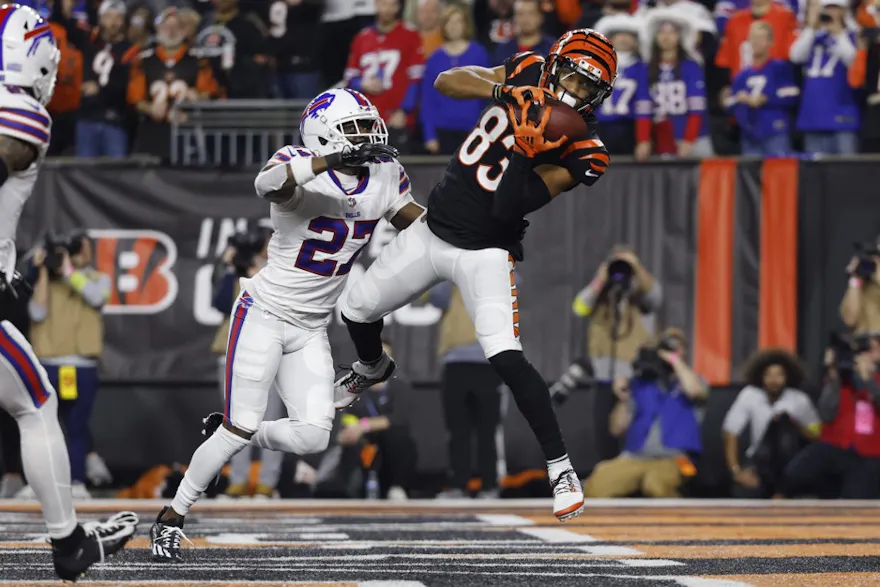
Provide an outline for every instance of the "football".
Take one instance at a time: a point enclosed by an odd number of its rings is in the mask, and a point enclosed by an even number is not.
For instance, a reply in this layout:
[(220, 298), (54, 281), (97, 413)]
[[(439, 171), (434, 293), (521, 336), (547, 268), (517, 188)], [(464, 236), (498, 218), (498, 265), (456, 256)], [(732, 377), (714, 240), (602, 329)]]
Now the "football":
[[(585, 136), (588, 131), (587, 123), (578, 112), (566, 104), (554, 98), (547, 98), (544, 107), (529, 110), (529, 118), (534, 122), (540, 121), (544, 113), (544, 109), (549, 106), (551, 110), (550, 118), (545, 129), (544, 137), (552, 142), (564, 136), (571, 140)], [(515, 109), (518, 121), (520, 119), (519, 110)]]

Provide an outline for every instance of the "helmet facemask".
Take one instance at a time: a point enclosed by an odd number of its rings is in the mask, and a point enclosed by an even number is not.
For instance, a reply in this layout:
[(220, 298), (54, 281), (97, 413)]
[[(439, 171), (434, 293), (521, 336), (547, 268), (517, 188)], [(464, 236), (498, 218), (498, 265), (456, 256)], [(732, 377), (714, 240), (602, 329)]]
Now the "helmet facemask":
[(388, 144), (388, 130), (383, 120), (378, 114), (362, 113), (356, 113), (339, 119), (332, 125), (327, 123), (329, 143), (339, 147), (335, 151), (365, 143), (380, 144)]
[(602, 73), (600, 69), (586, 61), (575, 62), (570, 58), (563, 56), (558, 56), (550, 65), (547, 79), (548, 89), (561, 101), (579, 112), (583, 112), (588, 108), (592, 111), (596, 111), (604, 100), (611, 95), (613, 84), (602, 79)]

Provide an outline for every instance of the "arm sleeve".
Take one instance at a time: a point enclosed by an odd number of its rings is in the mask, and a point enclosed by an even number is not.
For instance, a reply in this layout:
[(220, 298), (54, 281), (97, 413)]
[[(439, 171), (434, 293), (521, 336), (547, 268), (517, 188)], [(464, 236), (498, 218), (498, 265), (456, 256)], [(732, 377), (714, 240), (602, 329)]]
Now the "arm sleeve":
[(596, 301), (600, 292), (592, 282), (586, 286), (576, 295), (572, 305), (572, 309), (575, 314), (580, 317), (586, 317), (590, 315), (595, 306)]
[(818, 401), (818, 412), (820, 417), (823, 422), (833, 422), (837, 416), (840, 400), (841, 384), (839, 379), (828, 379), (825, 383)]
[(69, 285), (83, 297), (87, 304), (94, 308), (99, 309), (104, 305), (110, 294), (110, 280), (109, 276), (96, 272), (90, 275), (82, 271), (74, 271), (67, 280)]
[(750, 389), (746, 386), (738, 395), (725, 416), (722, 427), (723, 431), (737, 436), (742, 433), (749, 421), (749, 411), (748, 406), (750, 402)]
[(360, 68), (360, 41), (361, 37), (359, 34), (352, 42), (347, 64), (344, 73), (344, 80), (348, 86), (360, 90), (360, 79), (363, 73)]
[(436, 100), (437, 90), (432, 86), (436, 77), (435, 66), (440, 53), (435, 53), (428, 61), (426, 65), (425, 75), (421, 81), (421, 102), (419, 114), (423, 130), (423, 137), (425, 142), (436, 140), (437, 137), (436, 132)]
[(686, 83), (688, 114), (684, 138), (685, 141), (694, 141), (699, 137), (701, 132), (706, 109), (705, 79), (702, 68), (694, 62), (690, 62), (691, 66), (689, 69), (688, 76)]
[(603, 176), (610, 162), (610, 156), (603, 143), (594, 133), (591, 138), (573, 141), (566, 146), (560, 158), (563, 166), (571, 173), (576, 182), (591, 186)]
[(815, 31), (810, 28), (804, 28), (791, 46), (789, 52), (789, 57), (792, 62), (796, 64), (803, 64), (807, 62), (809, 58), (815, 37)]
[(779, 61), (775, 69), (776, 77), (774, 87), (774, 91), (767, 96), (768, 100), (767, 105), (772, 107), (791, 108), (796, 106), (800, 94), (800, 90), (797, 84), (792, 66), (787, 62)]
[(413, 112), (417, 106), (420, 86), (421, 85), (420, 80), (410, 80), (407, 91), (401, 104), (401, 109), (408, 114)]
[(834, 44), (832, 45), (831, 52), (838, 56), (842, 63), (848, 67), (853, 63), (856, 56), (856, 48), (852, 38), (852, 34), (848, 29), (844, 29), (841, 33), (834, 37)]
[(448, 307), (451, 299), (452, 291), (452, 283), (448, 281), (444, 281), (433, 287), (429, 292), (428, 302), (433, 306), (445, 311)]
[(396, 198), (386, 212), (384, 217), (389, 223), (407, 204), (415, 202), (412, 196), (411, 186), (411, 182), (405, 170), (402, 165), (398, 164), (399, 168), (399, 197)]
[(225, 315), (231, 313), (234, 301), (233, 300), (234, 283), (236, 275), (234, 271), (227, 269), (222, 276), (214, 291), (214, 295), (212, 299), (212, 307), (218, 311)]

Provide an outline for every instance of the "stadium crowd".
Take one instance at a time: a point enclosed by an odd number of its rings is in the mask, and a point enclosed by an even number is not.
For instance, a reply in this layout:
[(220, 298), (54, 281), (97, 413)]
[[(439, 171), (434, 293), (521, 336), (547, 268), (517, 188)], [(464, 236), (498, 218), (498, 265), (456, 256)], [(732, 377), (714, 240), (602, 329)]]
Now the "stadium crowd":
[(309, 100), (327, 88), (341, 83), (362, 91), (376, 104), (392, 130), (392, 141), (406, 153), (452, 153), (475, 122), (482, 104), (455, 102), (435, 92), (432, 83), (439, 71), (461, 65), (495, 66), (520, 51), (546, 52), (556, 37), (571, 27), (593, 27), (610, 37), (619, 52), (620, 74), (613, 94), (598, 113), (604, 140), (612, 154), (700, 156), (719, 154), (777, 155), (801, 152), (813, 155), (880, 151), (880, 19), (880, 5), (874, 0), (655, 0), (596, 0), (151, 0), (127, 3), (123, 0), (27, 0), (49, 19), (61, 43), (63, 56), (56, 95), (49, 109), (55, 118), (52, 153), (118, 157), (133, 152), (166, 155), (169, 121), (184, 117), (175, 106), (183, 101), (244, 98)]

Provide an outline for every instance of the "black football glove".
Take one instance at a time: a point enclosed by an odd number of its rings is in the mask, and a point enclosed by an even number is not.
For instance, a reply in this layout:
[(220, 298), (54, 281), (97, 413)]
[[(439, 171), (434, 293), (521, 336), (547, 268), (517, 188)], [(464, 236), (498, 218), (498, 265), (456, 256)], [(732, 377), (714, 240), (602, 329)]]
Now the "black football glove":
[(29, 296), (32, 292), (32, 288), (19, 272), (15, 271), (12, 276), (11, 282), (7, 282), (6, 276), (0, 270), (0, 302), (5, 298), (10, 298), (16, 300), (23, 296)]
[(358, 167), (367, 165), (371, 163), (379, 163), (381, 159), (396, 158), (399, 156), (399, 151), (395, 148), (388, 145), (377, 143), (362, 143), (351, 147), (346, 147), (340, 152), (329, 154), (325, 158), (329, 167), (333, 169), (348, 167)]

